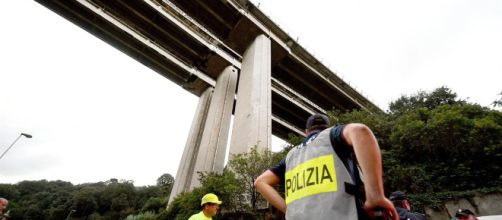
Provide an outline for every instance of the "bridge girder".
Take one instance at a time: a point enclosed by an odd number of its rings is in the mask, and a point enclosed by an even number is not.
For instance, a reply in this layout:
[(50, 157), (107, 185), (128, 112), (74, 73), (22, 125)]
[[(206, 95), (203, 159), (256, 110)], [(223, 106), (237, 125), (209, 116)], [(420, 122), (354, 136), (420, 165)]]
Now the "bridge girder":
[(346, 83), (309, 53), (250, 2), (243, 0), (238, 1), (232, 0), (211, 1), (201, 0), (190, 1), (182, 0), (140, 0), (136, 1), (122, 0), (35, 0), (57, 13), (160, 74), (198, 96), (209, 87), (214, 86), (215, 81), (224, 68), (230, 65), (239, 69), (245, 49), (258, 35), (265, 35), (271, 39), (272, 57), (272, 131), (275, 136), (285, 139), (289, 133), (301, 134), (305, 126), (304, 121), (312, 112), (324, 112), (335, 108), (345, 112), (354, 109), (362, 109), (372, 112), (381, 112), (379, 108)]

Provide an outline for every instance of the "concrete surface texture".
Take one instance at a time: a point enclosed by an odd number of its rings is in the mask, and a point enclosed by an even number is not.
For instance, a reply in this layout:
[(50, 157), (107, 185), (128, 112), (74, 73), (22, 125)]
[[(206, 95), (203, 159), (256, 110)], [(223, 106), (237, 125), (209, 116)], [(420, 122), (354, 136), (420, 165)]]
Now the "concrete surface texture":
[[(491, 194), (481, 195), (477, 195), (470, 199), (461, 199), (453, 201), (449, 201), (445, 202), (445, 206), (453, 216), (457, 210), (461, 208), (469, 209), (474, 212), (478, 216), (485, 216), (478, 219), (489, 220), (502, 219), (502, 193), (493, 193)], [(448, 215), (446, 210), (434, 210), (426, 207), (426, 213), (429, 220), (441, 220), (448, 219)]]

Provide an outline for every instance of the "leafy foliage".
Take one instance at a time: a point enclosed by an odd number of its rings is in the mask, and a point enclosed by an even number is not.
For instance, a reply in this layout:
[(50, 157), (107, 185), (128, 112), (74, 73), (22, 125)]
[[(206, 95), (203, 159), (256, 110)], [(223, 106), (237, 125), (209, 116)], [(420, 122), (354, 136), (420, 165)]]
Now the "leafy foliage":
[(411, 96), (404, 96), (391, 103), (387, 114), (374, 114), (364, 111), (355, 111), (344, 113), (335, 110), (328, 113), (332, 121), (339, 124), (352, 123), (363, 123), (369, 126), (375, 134), (382, 150), (385, 186), (387, 192), (398, 190), (407, 192), (412, 198), (417, 200), (416, 206), (430, 205), (432, 208), (449, 197), (442, 195), (467, 195), (458, 192), (468, 191), (477, 190), (494, 187), (499, 189), (502, 182), (502, 171), (500, 161), (502, 161), (502, 112), (458, 99), (457, 95), (448, 88), (442, 87), (429, 93), (421, 91)]
[[(150, 214), (140, 214), (140, 211), (154, 213), (159, 212), (159, 206), (165, 207), (167, 202), (168, 194), (162, 193), (161, 187), (157, 186), (139, 187), (134, 187), (132, 181), (111, 179), (109, 181), (103, 182), (74, 185), (68, 182), (60, 181), (49, 181), (45, 180), (35, 181), (23, 181), (16, 184), (0, 184), (0, 196), (9, 199), (9, 208), (11, 215), (10, 220), (25, 219), (66, 219), (71, 210), (76, 210), (71, 216), (72, 219), (92, 219), (101, 220), (124, 219), (128, 216), (134, 216), (135, 213), (140, 216), (147, 216)], [(147, 219), (149, 218), (143, 217), (140, 219)]]
[[(201, 187), (196, 188), (189, 192), (184, 192), (180, 194), (170, 203), (167, 211), (162, 219), (184, 220), (189, 218), (192, 215), (201, 211), (202, 209), (200, 203), (203, 196), (208, 193), (215, 193), (223, 203), (220, 207), (222, 212), (225, 210), (232, 212), (236, 212), (237, 210), (242, 208), (244, 201), (240, 193), (242, 191), (240, 183), (232, 172), (227, 170), (223, 174), (209, 173), (199, 173), (199, 179), (202, 185)], [(215, 217), (217, 218), (221, 216), (221, 212)]]
[(496, 100), (491, 104), (495, 107), (502, 107), (502, 92), (499, 92), (501, 93), (497, 94), (501, 96), (498, 100)]
[(161, 189), (163, 193), (167, 193), (169, 198), (169, 195), (174, 185), (174, 177), (170, 174), (166, 173), (162, 175), (157, 179), (157, 187), (158, 185)]
[(256, 190), (254, 186), (254, 183), (258, 176), (268, 169), (272, 166), (272, 153), (269, 149), (262, 152), (258, 151), (256, 146), (252, 147), (248, 153), (233, 155), (233, 158), (229, 162), (229, 166), (232, 171), (235, 172), (246, 197), (246, 198), (250, 203), (251, 212), (256, 212), (258, 208), (258, 204), (265, 203), (265, 201)]
[(265, 200), (259, 194), (254, 187), (254, 182), (258, 176), (271, 167), (273, 163), (278, 162), (279, 157), (274, 157), (274, 154), (269, 150), (259, 152), (255, 146), (246, 153), (233, 155), (228, 163), (228, 167), (223, 174), (207, 173), (199, 173), (199, 178), (201, 183), (201, 187), (196, 188), (190, 192), (181, 193), (169, 204), (166, 219), (187, 219), (192, 215), (201, 211), (200, 200), (205, 193), (215, 193), (224, 202), (221, 206), (221, 211), (215, 218), (232, 218), (236, 216), (246, 216), (246, 219), (257, 219), (262, 215), (258, 210), (264, 207)]
[(125, 218), (125, 220), (157, 220), (155, 212), (143, 212), (137, 215), (130, 215)]
[(355, 110), (351, 112), (342, 113), (338, 111), (334, 110), (327, 113), (330, 118), (330, 121), (336, 124), (361, 123), (366, 125), (371, 128), (375, 135), (382, 149), (386, 149), (390, 147), (390, 143), (388, 143), (390, 132), (393, 124), (391, 120), (388, 115), (381, 113), (371, 113), (367, 111), (361, 110)]
[(399, 98), (395, 101), (391, 102), (389, 106), (389, 113), (395, 116), (399, 116), (407, 112), (416, 110), (422, 108), (433, 109), (441, 105), (445, 105), (462, 104), (467, 101), (458, 99), (456, 93), (452, 92), (449, 88), (445, 87), (441, 87), (436, 89), (430, 93), (424, 91), (420, 91), (416, 94), (411, 96), (403, 96)]
[(424, 186), (428, 191), (458, 190), (466, 190), (476, 188), (495, 186), (500, 184), (499, 178), (502, 174), (500, 167), (502, 144), (502, 121), (498, 119), (502, 116), (500, 112), (489, 110), (478, 105), (468, 104), (460, 105), (443, 105), (431, 110), (423, 108), (411, 111), (398, 118), (396, 124), (393, 128), (390, 141), (393, 147), (391, 156), (395, 157), (394, 164), (387, 164), (391, 173), (396, 174), (406, 166), (414, 167), (427, 175), (423, 179), (435, 180)]

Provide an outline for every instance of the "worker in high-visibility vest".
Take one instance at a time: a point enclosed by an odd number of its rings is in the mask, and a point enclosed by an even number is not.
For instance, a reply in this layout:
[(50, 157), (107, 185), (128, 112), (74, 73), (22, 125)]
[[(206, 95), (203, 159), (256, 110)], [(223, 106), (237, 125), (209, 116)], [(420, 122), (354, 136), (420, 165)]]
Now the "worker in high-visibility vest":
[(188, 220), (212, 220), (212, 216), (216, 215), (219, 208), (219, 205), (222, 203), (215, 194), (211, 193), (209, 193), (202, 197), (201, 201), (202, 211), (198, 213), (191, 216)]

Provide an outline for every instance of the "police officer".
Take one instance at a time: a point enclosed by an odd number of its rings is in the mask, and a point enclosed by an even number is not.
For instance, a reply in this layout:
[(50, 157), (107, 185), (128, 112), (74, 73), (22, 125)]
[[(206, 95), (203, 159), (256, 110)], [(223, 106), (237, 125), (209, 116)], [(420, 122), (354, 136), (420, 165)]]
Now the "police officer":
[(427, 220), (427, 218), (423, 215), (419, 213), (411, 212), (411, 206), (405, 193), (404, 193), (400, 191), (396, 191), (392, 193), (391, 194), (389, 198), (393, 203), (399, 215), (400, 219), (401, 220)]
[[(372, 132), (366, 125), (356, 123), (336, 126), (329, 128), (329, 120), (327, 116), (320, 114), (315, 114), (307, 119), (305, 132), (306, 136), (303, 143), (291, 150), (283, 161), (259, 176), (255, 182), (256, 189), (271, 204), (286, 214), (286, 219), (290, 220), (311, 219), (367, 219), (375, 215), (374, 210), (381, 209), (393, 219), (398, 220), (398, 215), (392, 203), (384, 195), (380, 151), (377, 141)], [(285, 198), (281, 197), (273, 187), (282, 182), (285, 186)], [(361, 171), (364, 178), (364, 185), (359, 175)]]
[(456, 219), (461, 220), (478, 220), (478, 218), (476, 216), (471, 210), (467, 209), (458, 209), (455, 215)]

